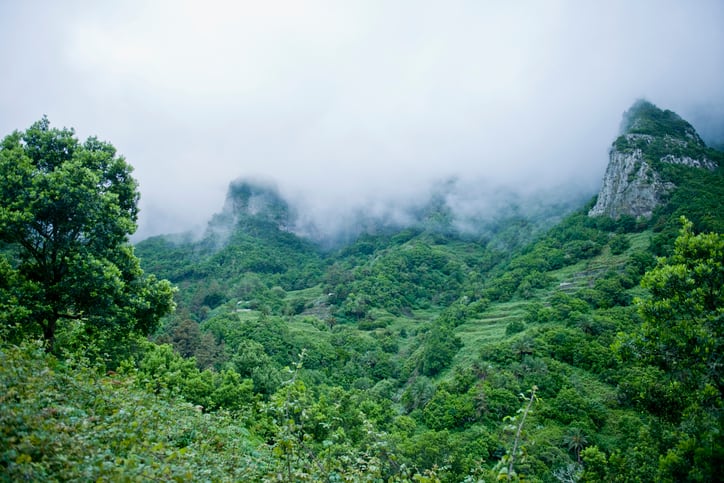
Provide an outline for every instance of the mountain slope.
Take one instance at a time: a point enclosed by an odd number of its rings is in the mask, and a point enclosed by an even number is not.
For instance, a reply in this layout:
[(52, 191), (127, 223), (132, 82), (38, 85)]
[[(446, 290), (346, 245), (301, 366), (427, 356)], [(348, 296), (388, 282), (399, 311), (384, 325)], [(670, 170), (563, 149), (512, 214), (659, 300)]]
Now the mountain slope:
[[(557, 481), (565, 477), (590, 481), (630, 480), (653, 481), (672, 477), (676, 454), (707, 475), (716, 469), (676, 444), (677, 438), (693, 438), (694, 450), (713, 455), (721, 447), (676, 409), (662, 415), (656, 401), (669, 401), (668, 374), (655, 365), (626, 358), (625, 341), (634, 341), (642, 321), (634, 298), (649, 296), (639, 283), (656, 265), (655, 255), (670, 255), (684, 214), (694, 221), (694, 231), (721, 231), (724, 226), (722, 174), (721, 154), (705, 147), (691, 126), (672, 113), (641, 102), (631, 109), (624, 123), (625, 133), (614, 142), (609, 177), (627, 188), (599, 195), (595, 210), (592, 203), (567, 216), (548, 230), (536, 231), (535, 220), (517, 219), (479, 237), (453, 230), (444, 204), (432, 201), (416, 223), (406, 227), (380, 226), (335, 250), (325, 251), (290, 232), (289, 211), (282, 201), (257, 187), (239, 190), (241, 198), (215, 220), (203, 241), (173, 244), (167, 239), (148, 240), (137, 247), (147, 267), (168, 270), (180, 287), (179, 310), (157, 337), (196, 359), (200, 366), (232, 371), (251, 381), (255, 395), (266, 404), (289, 403), (301, 409), (294, 421), (300, 469), (328, 457), (337, 462), (371, 448), (385, 476), (401, 475), (401, 466), (431, 473), (445, 481), (505, 478), (510, 466), (518, 477), (538, 481)], [(254, 433), (274, 443), (279, 435), (268, 421), (255, 426)], [(509, 418), (522, 428), (517, 436), (507, 431)], [(294, 367), (293, 386), (285, 382), (285, 367)], [(528, 421), (516, 419), (532, 400)], [(716, 413), (705, 405), (707, 418)]]

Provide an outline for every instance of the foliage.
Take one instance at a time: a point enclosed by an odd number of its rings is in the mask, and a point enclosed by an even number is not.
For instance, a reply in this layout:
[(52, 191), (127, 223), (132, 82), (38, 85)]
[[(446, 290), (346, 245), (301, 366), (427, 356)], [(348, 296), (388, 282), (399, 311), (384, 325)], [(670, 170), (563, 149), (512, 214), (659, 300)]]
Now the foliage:
[(519, 481), (524, 479), (524, 475), (520, 474), (516, 469), (516, 461), (518, 465), (524, 463), (527, 455), (526, 447), (524, 444), (525, 432), (523, 431), (526, 420), (534, 404), (538, 400), (536, 394), (537, 386), (533, 386), (529, 392), (529, 398), (521, 393), (521, 398), (526, 401), (524, 405), (515, 416), (507, 416), (504, 420), (510, 423), (507, 427), (513, 434), (512, 445), (500, 461), (498, 472), (498, 479), (502, 479)]
[(114, 374), (102, 375), (82, 360), (59, 361), (43, 352), (39, 344), (24, 344), (20, 346), (1, 346), (0, 351), (0, 431), (0, 479), (10, 481), (89, 481), (174, 480), (207, 479), (217, 481), (257, 480), (260, 471), (269, 461), (254, 448), (259, 444), (231, 415), (219, 411), (211, 419), (187, 403), (149, 392), (138, 387), (133, 377)]
[(210, 410), (222, 408), (233, 410), (238, 410), (248, 406), (252, 399), (252, 380), (242, 378), (238, 372), (228, 369), (217, 372), (208, 370), (200, 371), (197, 367), (194, 359), (187, 359), (180, 356), (168, 345), (148, 344), (142, 358), (131, 365), (125, 364), (124, 369), (137, 375), (142, 386), (154, 393), (169, 393), (182, 397), (187, 401)]
[(212, 368), (219, 369), (228, 358), (225, 353), (224, 341), (217, 341), (213, 334), (207, 331), (201, 331), (199, 324), (187, 318), (183, 318), (179, 313), (174, 318), (155, 339), (157, 343), (162, 344), (166, 343), (171, 344), (180, 355), (187, 358), (194, 357), (200, 369)]
[[(15, 479), (74, 480), (131, 479), (234, 481), (485, 481), (525, 479), (535, 481), (704, 481), (721, 472), (720, 306), (721, 249), (719, 173), (683, 168), (669, 173), (681, 187), (649, 224), (632, 219), (588, 218), (584, 207), (545, 232), (536, 231), (536, 220), (501, 222), (483, 238), (457, 233), (445, 205), (437, 200), (424, 210), (422, 223), (406, 228), (372, 226), (369, 232), (327, 251), (290, 231), (291, 210), (272, 188), (233, 183), (224, 208), (200, 240), (185, 235), (156, 237), (138, 245), (144, 268), (172, 279), (179, 287), (177, 312), (167, 317), (150, 342), (128, 335), (129, 344), (101, 372), (77, 354), (96, 357), (117, 337), (85, 332), (83, 325), (68, 323), (57, 335), (60, 361), (43, 353), (35, 344), (12, 346), (3, 341), (34, 335), (14, 321), (33, 316), (21, 302), (23, 284), (18, 275), (19, 245), (0, 244), (0, 360), (1, 449), (1, 470)], [(671, 237), (674, 211), (698, 214), (688, 232)], [(704, 209), (676, 196), (688, 192)]]
[(407, 242), (401, 246), (393, 246), (379, 254), (372, 263), (359, 266), (346, 276), (338, 276), (327, 278), (331, 282), (326, 290), (344, 300), (341, 309), (341, 314), (357, 320), (367, 317), (371, 308), (383, 308), (394, 314), (399, 314), (406, 309), (451, 303), (462, 288), (463, 282), (464, 265), (446, 249), (432, 245), (426, 240), (418, 238)]
[(634, 134), (647, 134), (661, 137), (668, 135), (684, 138), (693, 134), (699, 140), (698, 136), (692, 126), (671, 110), (662, 110), (650, 102), (642, 99), (640, 99), (624, 114), (621, 127), (622, 132)]
[(656, 209), (652, 217), (653, 228), (657, 233), (652, 242), (652, 252), (658, 256), (664, 256), (671, 252), (680, 227), (679, 219), (683, 216), (692, 222), (694, 230), (698, 232), (711, 232), (720, 233), (724, 232), (724, 213), (720, 208), (720, 201), (724, 196), (724, 153), (712, 151), (706, 155), (711, 159), (716, 160), (720, 166), (713, 172), (702, 169), (693, 169), (679, 165), (664, 163), (660, 169), (664, 181), (676, 184), (677, 188), (670, 196), (666, 203)]
[(440, 324), (434, 326), (424, 337), (417, 363), (417, 367), (422, 374), (429, 376), (435, 375), (450, 365), (454, 356), (462, 345), (462, 341), (453, 333), (453, 327), (447, 324)]
[(59, 331), (65, 330), (100, 339), (107, 337), (120, 339), (129, 334), (147, 334), (156, 329), (159, 318), (172, 309), (172, 290), (169, 283), (144, 274), (126, 238), (135, 230), (138, 195), (136, 182), (131, 176), (131, 168), (111, 144), (90, 138), (82, 144), (74, 137), (74, 130), (51, 128), (47, 118), (42, 118), (23, 133), (16, 132), (6, 137), (0, 145), (0, 242), (8, 243), (13, 249), (11, 259), (2, 261), (2, 270), (12, 281), (13, 308), (5, 317), (6, 329), (15, 339), (27, 335), (41, 335), (51, 350)]
[(537, 289), (544, 289), (553, 281), (547, 272), (584, 260), (594, 257), (600, 253), (608, 238), (606, 234), (596, 228), (596, 221), (579, 212), (568, 217), (550, 230), (540, 239), (526, 247), (506, 264), (502, 264), (495, 269), (497, 277), (491, 277), (483, 294), (489, 299), (502, 302), (509, 301), (517, 294), (526, 298), (532, 297)]
[(636, 373), (629, 373), (640, 394), (634, 401), (673, 424), (677, 443), (671, 444), (659, 467), (660, 477), (664, 479), (701, 481), (713, 479), (720, 472), (723, 453), (721, 410), (724, 404), (721, 365), (724, 336), (722, 332), (724, 271), (724, 235), (712, 233), (694, 235), (692, 224), (685, 219), (672, 256), (660, 260), (656, 267), (645, 275), (641, 284), (651, 292), (651, 298), (639, 300), (638, 304), (644, 323), (631, 337), (622, 336), (617, 343), (617, 352), (625, 360), (635, 359), (641, 366)]
[(618, 255), (623, 253), (630, 248), (631, 244), (627, 236), (623, 234), (618, 234), (613, 236), (609, 242), (609, 246), (613, 254)]

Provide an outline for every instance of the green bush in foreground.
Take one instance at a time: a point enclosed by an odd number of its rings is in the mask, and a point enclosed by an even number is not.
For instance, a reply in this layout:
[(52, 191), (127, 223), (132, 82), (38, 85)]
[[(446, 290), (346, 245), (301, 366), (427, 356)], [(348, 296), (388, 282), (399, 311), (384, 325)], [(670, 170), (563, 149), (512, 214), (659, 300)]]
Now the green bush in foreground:
[(212, 415), (204, 414), (188, 403), (152, 394), (137, 387), (133, 378), (114, 374), (104, 376), (79, 361), (61, 362), (46, 354), (39, 344), (26, 343), (20, 346), (0, 347), (0, 481), (147, 481), (152, 480), (175, 481), (203, 480), (220, 481), (258, 480), (267, 465), (264, 455), (253, 450), (257, 445), (248, 432), (230, 413), (218, 411)]

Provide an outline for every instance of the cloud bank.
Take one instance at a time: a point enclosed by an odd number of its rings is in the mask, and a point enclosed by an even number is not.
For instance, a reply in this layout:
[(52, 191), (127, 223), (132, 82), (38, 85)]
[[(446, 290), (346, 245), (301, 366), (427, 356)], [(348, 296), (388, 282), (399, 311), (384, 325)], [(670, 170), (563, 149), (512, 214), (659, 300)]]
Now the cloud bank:
[(0, 58), (7, 74), (0, 76), (1, 134), (25, 128), (46, 113), (55, 126), (74, 126), (81, 137), (92, 135), (111, 141), (135, 168), (142, 195), (138, 237), (199, 227), (222, 207), (228, 182), (243, 176), (272, 179), (301, 212), (330, 228), (352, 210), (383, 211), (394, 203), (418, 197), (441, 179), (456, 177), (472, 190), (499, 187), (523, 193), (552, 190), (577, 196), (597, 190), (607, 162), (607, 150), (618, 129), (621, 114), (640, 96), (689, 119), (709, 143), (724, 140), (724, 3), (717, 1), (555, 2), (267, 1), (50, 2), (37, 1), (0, 4)]

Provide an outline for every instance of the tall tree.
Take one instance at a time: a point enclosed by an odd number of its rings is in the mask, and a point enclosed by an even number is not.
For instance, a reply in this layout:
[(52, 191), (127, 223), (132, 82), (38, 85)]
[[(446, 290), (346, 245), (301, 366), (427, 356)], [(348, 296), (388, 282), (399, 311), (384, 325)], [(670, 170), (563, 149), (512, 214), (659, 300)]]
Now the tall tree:
[(716, 233), (694, 234), (691, 222), (682, 218), (683, 226), (675, 243), (674, 253), (670, 257), (659, 259), (657, 266), (644, 275), (642, 286), (650, 290), (651, 297), (637, 302), (644, 323), (633, 337), (621, 337), (616, 346), (618, 353), (634, 365), (643, 364), (642, 368), (629, 371), (626, 382), (637, 390), (632, 396), (673, 428), (667, 443), (675, 442), (659, 460), (659, 481), (713, 481), (724, 472), (724, 377), (722, 359), (724, 355), (724, 235)]
[(51, 128), (46, 116), (23, 133), (17, 131), (4, 138), (0, 146), (0, 246), (5, 275), (14, 283), (1, 288), (6, 304), (16, 307), (12, 316), (2, 319), (11, 334), (41, 334), (51, 351), (59, 329), (71, 322), (84, 333), (92, 335), (101, 332), (115, 339), (133, 333), (147, 334), (155, 328), (160, 317), (172, 310), (172, 288), (169, 282), (144, 275), (127, 237), (136, 230), (138, 193), (137, 184), (131, 174), (132, 169), (110, 144), (91, 137), (81, 144), (75, 136), (74, 130)]
[(642, 286), (650, 290), (651, 298), (639, 301), (639, 308), (644, 320), (639, 341), (643, 359), (657, 366), (669, 374), (684, 393), (700, 390), (707, 385), (718, 392), (721, 398), (724, 393), (724, 374), (722, 370), (724, 337), (724, 235), (714, 233), (694, 235), (692, 223), (682, 218), (683, 226), (675, 243), (675, 250), (671, 257), (660, 260), (658, 265), (643, 277)]

